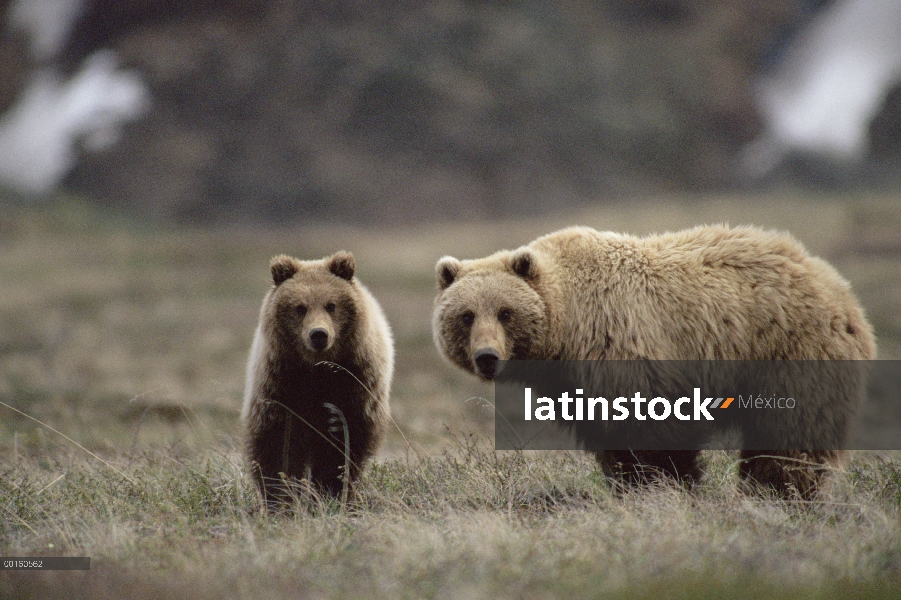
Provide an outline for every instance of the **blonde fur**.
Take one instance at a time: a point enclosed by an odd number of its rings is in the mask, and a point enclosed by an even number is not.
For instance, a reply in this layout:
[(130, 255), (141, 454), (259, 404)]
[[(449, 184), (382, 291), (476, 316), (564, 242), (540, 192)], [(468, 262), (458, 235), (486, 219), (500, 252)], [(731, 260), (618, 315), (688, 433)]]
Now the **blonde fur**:
[[(548, 234), (517, 250), (499, 252), (482, 259), (462, 261), (444, 256), (437, 264), (438, 293), (433, 320), (434, 339), (442, 354), (460, 368), (480, 375), (472, 354), (476, 347), (496, 349), (499, 359), (642, 359), (673, 360), (874, 359), (877, 353), (872, 329), (848, 284), (829, 264), (815, 257), (789, 235), (755, 228), (714, 225), (641, 238), (576, 226)], [(792, 486), (803, 494), (811, 494), (817, 484), (773, 473), (773, 463), (747, 452), (745, 475), (783, 491)], [(837, 462), (840, 452), (825, 451), (806, 453), (780, 453), (788, 457), (803, 456), (817, 464)], [(696, 472), (693, 457), (662, 456), (663, 470), (682, 459), (682, 469), (692, 475)], [(496, 315), (506, 307), (529, 315), (498, 327)], [(616, 472), (607, 456), (598, 457), (608, 472)], [(471, 317), (471, 330), (460, 326)]]

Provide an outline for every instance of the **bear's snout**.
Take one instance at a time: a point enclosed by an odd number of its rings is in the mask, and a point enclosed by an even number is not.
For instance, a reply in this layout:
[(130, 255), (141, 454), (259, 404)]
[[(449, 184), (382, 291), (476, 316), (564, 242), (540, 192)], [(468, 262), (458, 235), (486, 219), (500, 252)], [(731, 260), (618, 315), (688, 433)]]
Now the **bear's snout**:
[(315, 328), (309, 333), (310, 346), (313, 350), (318, 351), (325, 349), (328, 344), (328, 332), (323, 328)]
[(481, 348), (474, 353), (474, 360), (478, 374), (489, 380), (493, 379), (496, 373), (497, 364), (500, 357), (497, 351), (493, 348), (488, 347), (486, 348)]

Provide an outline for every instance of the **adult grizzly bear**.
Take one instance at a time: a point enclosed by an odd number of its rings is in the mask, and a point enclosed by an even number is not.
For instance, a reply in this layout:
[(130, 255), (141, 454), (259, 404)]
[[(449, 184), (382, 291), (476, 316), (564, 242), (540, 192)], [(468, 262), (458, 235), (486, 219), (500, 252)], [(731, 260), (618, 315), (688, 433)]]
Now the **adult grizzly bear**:
[[(812, 256), (791, 236), (750, 227), (702, 226), (693, 229), (641, 238), (576, 226), (546, 235), (515, 251), (502, 251), (482, 259), (461, 261), (449, 256), (439, 259), (436, 268), (439, 291), (434, 305), (433, 332), (437, 348), (455, 365), (486, 380), (493, 379), (498, 360), (556, 359), (593, 360), (721, 360), (874, 359), (875, 345), (872, 330), (846, 281), (827, 263)], [(840, 450), (772, 451), (743, 449), (740, 476), (786, 495), (796, 492), (807, 498), (813, 493), (825, 465), (840, 461)], [(689, 483), (699, 477), (698, 451), (598, 451), (598, 459), (607, 475), (631, 481), (644, 479), (647, 473), (672, 475)], [(842, 414), (803, 420), (796, 427), (821, 427), (826, 422), (846, 429), (844, 417), (855, 408), (861, 396), (855, 388), (843, 402)]]
[[(342, 492), (345, 479), (351, 486), (380, 443), (389, 415), (389, 392), (393, 369), (393, 346), (389, 326), (377, 301), (354, 276), (355, 265), (352, 253), (339, 252), (322, 260), (302, 261), (284, 255), (273, 257), (270, 267), (273, 285), (264, 298), (248, 364), (242, 417), (246, 435), (245, 455), (254, 481), (268, 504), (287, 501), (284, 480), (307, 478), (323, 493), (335, 497)], [(331, 404), (340, 411), (347, 425), (347, 439), (339, 416), (325, 404)], [(350, 450), (345, 457), (345, 442)]]

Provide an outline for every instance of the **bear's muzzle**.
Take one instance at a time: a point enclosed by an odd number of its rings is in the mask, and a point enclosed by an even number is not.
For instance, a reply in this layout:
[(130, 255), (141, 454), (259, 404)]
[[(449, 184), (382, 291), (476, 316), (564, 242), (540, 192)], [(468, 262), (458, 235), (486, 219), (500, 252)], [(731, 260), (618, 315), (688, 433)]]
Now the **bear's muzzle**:
[(498, 352), (493, 348), (488, 347), (477, 350), (474, 355), (474, 361), (478, 374), (488, 380), (492, 380), (496, 373), (497, 364), (500, 358)]
[(319, 351), (325, 349), (328, 344), (328, 332), (323, 328), (315, 328), (309, 333), (310, 346), (312, 350)]

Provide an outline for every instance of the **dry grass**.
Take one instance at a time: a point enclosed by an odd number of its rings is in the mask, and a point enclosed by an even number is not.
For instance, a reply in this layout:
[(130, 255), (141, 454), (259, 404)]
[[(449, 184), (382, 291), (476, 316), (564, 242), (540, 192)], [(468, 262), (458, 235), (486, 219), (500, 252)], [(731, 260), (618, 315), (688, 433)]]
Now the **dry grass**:
[(827, 501), (801, 505), (742, 496), (728, 473), (731, 461), (719, 454), (707, 482), (692, 494), (666, 486), (620, 496), (613, 494), (589, 460), (577, 454), (495, 454), (488, 445), (463, 437), (437, 457), (382, 462), (367, 473), (358, 504), (347, 511), (334, 504), (311, 502), (295, 515), (265, 515), (244, 479), (238, 456), (211, 451), (149, 450), (113, 458), (134, 484), (100, 464), (73, 454), (25, 458), (5, 467), (0, 499), (9, 517), (4, 524), (5, 553), (82, 554), (93, 556), (90, 573), (3, 573), (5, 593), (87, 597), (158, 596), (187, 597), (323, 597), (489, 597), (508, 598), (577, 596), (759, 598), (787, 592), (800, 597), (818, 597), (826, 590), (894, 598), (901, 587), (900, 463), (861, 460), (839, 477)]
[[(96, 214), (77, 202), (61, 202), (50, 209), (6, 212), (0, 219), (0, 399), (68, 435), (87, 450), (0, 405), (0, 526), (3, 555), (91, 555), (91, 572), (0, 573), (0, 597), (453, 597), (616, 597), (631, 598), (898, 597), (901, 584), (901, 462), (859, 454), (819, 503), (795, 504), (743, 496), (736, 489), (733, 458), (711, 452), (707, 478), (694, 493), (663, 487), (623, 496), (613, 494), (590, 460), (576, 453), (494, 453), (489, 444), (493, 415), (478, 398), (491, 392), (440, 361), (430, 336), (433, 264), (444, 253), (469, 258), (528, 241), (559, 226), (576, 223), (639, 233), (723, 220), (788, 229), (839, 268), (852, 282), (877, 327), (882, 358), (901, 358), (901, 205), (892, 198), (791, 198), (787, 197), (683, 199), (616, 205), (545, 220), (423, 226), (393, 231), (316, 228), (289, 230), (161, 230)], [(355, 252), (359, 275), (381, 301), (396, 332), (398, 367), (391, 408), (398, 425), (363, 483), (359, 504), (350, 510), (313, 501), (292, 517), (262, 514), (237, 454), (243, 365), (267, 279), (268, 256), (284, 251), (304, 258), (321, 256), (342, 247)]]

